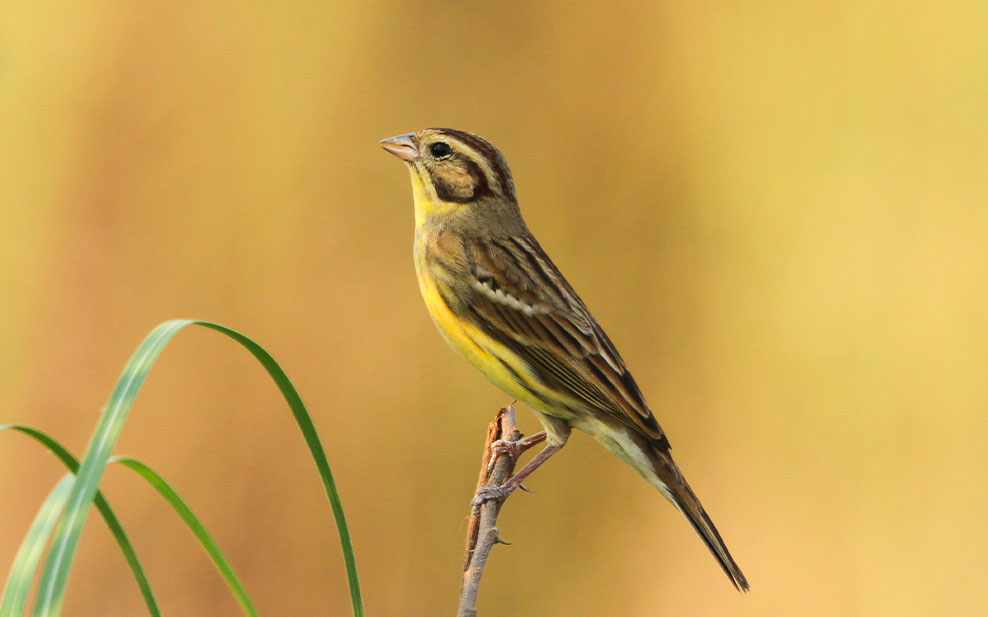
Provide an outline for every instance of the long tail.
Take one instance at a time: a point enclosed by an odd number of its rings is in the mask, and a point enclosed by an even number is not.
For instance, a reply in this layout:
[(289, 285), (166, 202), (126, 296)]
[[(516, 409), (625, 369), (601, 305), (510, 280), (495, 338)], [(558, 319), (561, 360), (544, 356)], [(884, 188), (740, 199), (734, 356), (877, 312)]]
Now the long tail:
[(718, 531), (693, 492), (667, 449), (661, 446), (654, 446), (652, 450), (651, 460), (660, 484), (656, 486), (688, 519), (736, 588), (741, 591), (749, 591), (749, 584), (728, 550)]

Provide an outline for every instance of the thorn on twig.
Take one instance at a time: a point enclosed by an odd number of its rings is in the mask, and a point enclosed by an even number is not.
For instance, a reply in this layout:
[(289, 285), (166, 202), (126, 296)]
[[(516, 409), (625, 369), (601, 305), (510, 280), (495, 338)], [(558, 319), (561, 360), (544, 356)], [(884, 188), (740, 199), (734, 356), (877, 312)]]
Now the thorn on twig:
[(495, 539), (495, 543), (498, 544), (507, 545), (509, 546), (513, 543), (506, 541), (499, 536), (498, 535)]
[(538, 491), (534, 489), (531, 489), (527, 487), (523, 484), (518, 484), (517, 488), (518, 488), (522, 490), (527, 493), (538, 493)]

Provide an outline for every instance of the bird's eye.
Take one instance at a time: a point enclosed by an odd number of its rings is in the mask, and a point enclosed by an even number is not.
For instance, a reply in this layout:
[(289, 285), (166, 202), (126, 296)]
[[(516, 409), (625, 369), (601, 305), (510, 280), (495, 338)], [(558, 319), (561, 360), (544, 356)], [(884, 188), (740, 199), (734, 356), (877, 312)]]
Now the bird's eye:
[(437, 159), (446, 158), (452, 154), (452, 150), (448, 143), (442, 142), (435, 142), (430, 147), (430, 153)]

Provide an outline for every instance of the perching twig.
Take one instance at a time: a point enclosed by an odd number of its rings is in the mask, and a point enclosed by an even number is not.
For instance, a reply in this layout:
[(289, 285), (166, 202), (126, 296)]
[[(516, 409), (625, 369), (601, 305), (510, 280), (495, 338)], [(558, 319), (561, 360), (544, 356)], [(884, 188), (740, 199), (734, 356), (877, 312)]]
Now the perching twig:
[[(496, 520), (503, 502), (501, 499), (493, 499), (473, 506), (468, 526), (458, 617), (476, 617), (476, 602), (479, 584), (488, 556), (493, 546), (500, 541)], [(517, 442), (521, 437), (521, 432), (517, 429), (513, 405), (501, 409), (489, 426), (478, 479), (477, 490), (483, 487), (496, 488), (505, 483), (511, 476), (521, 453), (520, 449), (495, 450), (491, 445), (498, 440)], [(494, 456), (494, 465), (489, 464)]]

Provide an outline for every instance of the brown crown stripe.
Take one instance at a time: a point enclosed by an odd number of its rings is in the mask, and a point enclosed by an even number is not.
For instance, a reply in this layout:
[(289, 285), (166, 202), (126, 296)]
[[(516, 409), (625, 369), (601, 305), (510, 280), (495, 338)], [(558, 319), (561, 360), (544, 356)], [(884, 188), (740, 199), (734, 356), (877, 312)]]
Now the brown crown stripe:
[(495, 177), (494, 177), (504, 196), (514, 200), (515, 198), (513, 182), (506, 160), (497, 148), (485, 139), (471, 133), (454, 129), (444, 128), (438, 128), (433, 129), (454, 138), (466, 145), (482, 157), (489, 165)]

